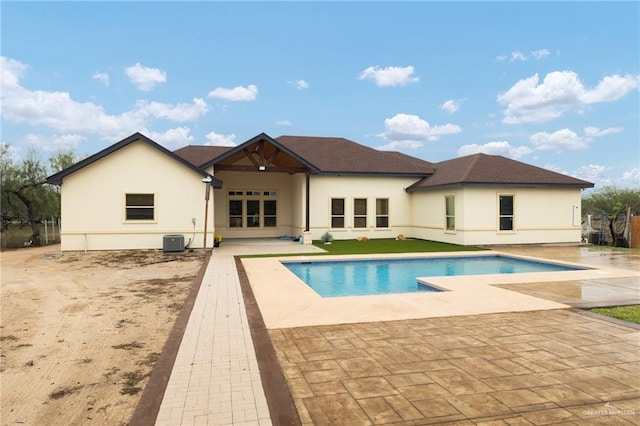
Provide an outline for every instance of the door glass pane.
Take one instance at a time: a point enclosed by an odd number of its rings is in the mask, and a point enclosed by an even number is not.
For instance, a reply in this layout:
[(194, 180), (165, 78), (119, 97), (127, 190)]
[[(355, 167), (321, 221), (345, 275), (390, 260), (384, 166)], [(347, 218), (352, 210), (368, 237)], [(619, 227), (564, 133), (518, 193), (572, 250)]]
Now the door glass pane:
[(260, 227), (260, 204), (259, 200), (247, 200), (247, 227)]
[(243, 208), (242, 204), (242, 200), (229, 200), (229, 227), (242, 227)]
[(263, 205), (264, 211), (264, 227), (276, 227), (277, 207), (276, 200), (265, 200)]

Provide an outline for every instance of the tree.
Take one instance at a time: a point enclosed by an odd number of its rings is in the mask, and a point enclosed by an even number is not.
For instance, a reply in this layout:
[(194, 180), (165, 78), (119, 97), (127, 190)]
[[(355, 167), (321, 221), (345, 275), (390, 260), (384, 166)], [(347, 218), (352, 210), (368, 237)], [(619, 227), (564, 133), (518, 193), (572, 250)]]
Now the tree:
[[(29, 151), (21, 162), (16, 163), (10, 151), (9, 145), (3, 143), (0, 147), (0, 201), (3, 232), (7, 231), (12, 221), (18, 220), (31, 226), (32, 234), (31, 240), (33, 245), (40, 245), (40, 223), (43, 219), (60, 216), (60, 193), (50, 185), (46, 184), (48, 169), (33, 150)], [(72, 164), (75, 157), (72, 152), (59, 152), (49, 160), (53, 170), (57, 171), (61, 168)]]
[(607, 186), (599, 191), (591, 193), (582, 199), (582, 208), (583, 214), (604, 215), (607, 217), (608, 227), (612, 237), (612, 245), (619, 245), (624, 226), (624, 220), (621, 220), (621, 215), (625, 214), (628, 208), (634, 214), (640, 214), (640, 189), (617, 188), (614, 186)]

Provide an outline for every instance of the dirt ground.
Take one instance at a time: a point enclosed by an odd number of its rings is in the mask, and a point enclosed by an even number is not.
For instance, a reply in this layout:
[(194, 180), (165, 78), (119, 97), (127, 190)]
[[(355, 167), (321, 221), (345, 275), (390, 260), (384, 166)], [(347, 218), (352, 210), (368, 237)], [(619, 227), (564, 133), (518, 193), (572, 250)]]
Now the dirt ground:
[(158, 251), (73, 253), (61, 255), (58, 246), (50, 246), (1, 252), (0, 392), (2, 425), (29, 424), (82, 425), (86, 424), (113, 425), (126, 424), (133, 413), (150, 374), (204, 258), (202, 253), (165, 254)]

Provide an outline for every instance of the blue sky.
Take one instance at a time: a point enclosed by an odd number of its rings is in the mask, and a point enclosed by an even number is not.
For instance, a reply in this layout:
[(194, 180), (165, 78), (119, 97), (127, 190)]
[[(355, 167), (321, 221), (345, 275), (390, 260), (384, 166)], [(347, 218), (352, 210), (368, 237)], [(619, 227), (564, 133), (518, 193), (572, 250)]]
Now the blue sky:
[(45, 158), (59, 150), (73, 149), (78, 155), (89, 155), (139, 131), (172, 150), (189, 144), (238, 145), (263, 131), (273, 137), (284, 135), (341, 136), (374, 148), (400, 151), (433, 162), (479, 152), (498, 154), (605, 185), (640, 188), (639, 2), (347, 2), (1, 2), (2, 140), (18, 159), (33, 148)]

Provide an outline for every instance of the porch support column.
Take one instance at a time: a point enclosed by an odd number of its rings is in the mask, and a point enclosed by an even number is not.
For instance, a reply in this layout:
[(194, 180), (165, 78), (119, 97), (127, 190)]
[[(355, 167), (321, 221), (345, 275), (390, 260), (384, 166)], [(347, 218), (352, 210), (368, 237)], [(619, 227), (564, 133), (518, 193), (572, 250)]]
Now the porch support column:
[(308, 170), (306, 173), (306, 197), (305, 201), (306, 205), (305, 210), (306, 208), (305, 217), (305, 230), (307, 233), (310, 229), (310, 173)]

